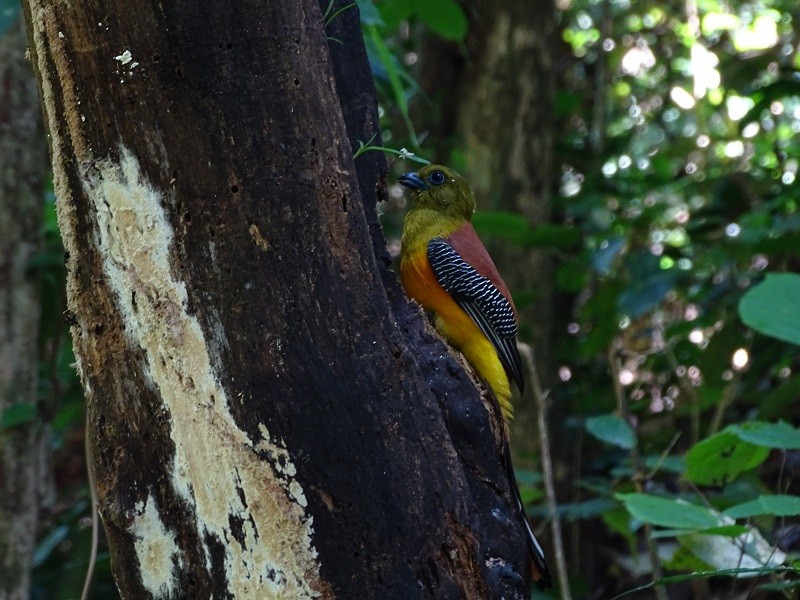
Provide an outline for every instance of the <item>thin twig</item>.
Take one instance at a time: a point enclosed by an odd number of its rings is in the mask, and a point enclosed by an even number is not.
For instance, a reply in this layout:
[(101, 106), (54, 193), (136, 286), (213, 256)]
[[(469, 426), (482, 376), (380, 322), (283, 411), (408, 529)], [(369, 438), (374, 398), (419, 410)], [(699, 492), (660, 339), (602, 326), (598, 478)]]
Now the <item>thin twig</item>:
[(526, 344), (518, 343), (518, 347), (531, 375), (532, 391), (537, 407), (537, 425), (539, 432), (539, 438), (543, 480), (548, 512), (550, 517), (556, 568), (562, 600), (572, 600), (563, 544), (561, 524), (557, 508), (552, 462), (547, 424), (547, 399), (546, 394), (542, 389), (540, 379), (536, 368), (532, 347)]
[(88, 414), (87, 419), (85, 435), (85, 453), (87, 473), (90, 492), (91, 504), (91, 530), (92, 536), (89, 562), (81, 596), (81, 600), (88, 600), (92, 577), (97, 558), (99, 533), (98, 502), (95, 486), (95, 482), (92, 467), (92, 456), (90, 443)]
[[(627, 396), (620, 381), (620, 375), (621, 367), (616, 344), (612, 343), (608, 352), (608, 360), (612, 378), (612, 383), (621, 419), (631, 424), (629, 405)], [(658, 555), (656, 543), (652, 537), (652, 526), (648, 523), (644, 523), (644, 533), (652, 568), (653, 581), (657, 581), (663, 578), (663, 569)], [(634, 442), (630, 450), (630, 457), (634, 474), (633, 481), (636, 491), (641, 494), (644, 490), (642, 483), (645, 474), (638, 448), (638, 437), (635, 436)], [(667, 592), (663, 585), (658, 585), (653, 588), (657, 600), (668, 600)]]

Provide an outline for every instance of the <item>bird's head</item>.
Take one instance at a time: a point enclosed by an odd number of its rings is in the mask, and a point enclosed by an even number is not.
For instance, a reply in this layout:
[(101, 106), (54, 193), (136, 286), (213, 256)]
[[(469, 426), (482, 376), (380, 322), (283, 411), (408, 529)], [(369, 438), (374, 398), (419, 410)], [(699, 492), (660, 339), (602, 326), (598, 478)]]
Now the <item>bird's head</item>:
[(476, 204), (474, 195), (466, 181), (459, 174), (447, 167), (440, 165), (427, 165), (418, 171), (406, 173), (399, 178), (399, 182), (404, 186), (412, 190), (412, 209), (426, 208), (438, 211), (446, 215), (470, 220), (475, 209)]

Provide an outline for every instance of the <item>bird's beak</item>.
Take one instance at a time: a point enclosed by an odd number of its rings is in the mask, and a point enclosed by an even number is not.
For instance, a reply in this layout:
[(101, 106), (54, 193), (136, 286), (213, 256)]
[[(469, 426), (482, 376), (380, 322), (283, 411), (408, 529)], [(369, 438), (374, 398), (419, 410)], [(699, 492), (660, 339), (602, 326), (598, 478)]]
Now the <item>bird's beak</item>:
[(428, 186), (419, 176), (417, 172), (409, 172), (402, 175), (399, 179), (400, 184), (415, 191), (427, 190)]

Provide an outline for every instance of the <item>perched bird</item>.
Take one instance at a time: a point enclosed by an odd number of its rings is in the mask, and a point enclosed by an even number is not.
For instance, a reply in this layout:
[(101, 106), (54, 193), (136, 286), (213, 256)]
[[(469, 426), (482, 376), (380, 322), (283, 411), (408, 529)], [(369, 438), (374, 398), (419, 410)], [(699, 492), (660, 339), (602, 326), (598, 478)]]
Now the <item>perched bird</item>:
[[(523, 380), (520, 358), (516, 343), (517, 325), (516, 311), (509, 292), (490, 256), (478, 237), (471, 223), (476, 204), (474, 195), (466, 181), (452, 169), (439, 165), (427, 165), (418, 171), (406, 173), (398, 181), (412, 191), (412, 205), (404, 220), (401, 244), (400, 277), (407, 294), (421, 304), (424, 309), (433, 313), (435, 328), (463, 355), (481, 378), (486, 381), (497, 399), (506, 421), (512, 417), (511, 379), (522, 392)], [(513, 473), (506, 438), (504, 457), (517, 508), (525, 524), (533, 561), (533, 577), (539, 587), (550, 586), (550, 576), (542, 550), (529, 525)]]

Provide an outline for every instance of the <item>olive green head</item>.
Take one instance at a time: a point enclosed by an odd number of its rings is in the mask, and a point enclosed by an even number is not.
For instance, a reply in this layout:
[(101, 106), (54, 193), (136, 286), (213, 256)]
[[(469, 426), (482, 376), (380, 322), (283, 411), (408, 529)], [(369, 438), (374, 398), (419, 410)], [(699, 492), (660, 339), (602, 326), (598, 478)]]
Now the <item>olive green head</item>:
[(474, 195), (466, 181), (452, 169), (441, 165), (427, 165), (418, 171), (406, 173), (399, 178), (399, 182), (404, 186), (412, 190), (412, 210), (423, 208), (435, 210), (446, 216), (470, 220), (475, 209), (476, 204)]

